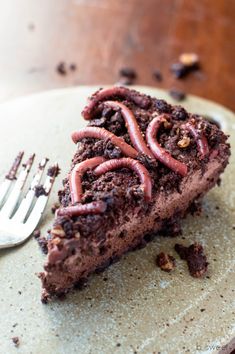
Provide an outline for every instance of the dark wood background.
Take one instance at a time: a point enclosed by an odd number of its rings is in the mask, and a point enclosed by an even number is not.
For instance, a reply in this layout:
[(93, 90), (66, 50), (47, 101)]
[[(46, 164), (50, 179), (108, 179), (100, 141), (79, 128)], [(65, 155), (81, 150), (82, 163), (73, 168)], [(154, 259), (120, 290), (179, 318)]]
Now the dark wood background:
[[(235, 111), (235, 0), (72, 0), (9, 0), (0, 2), (0, 101), (28, 93), (66, 86), (88, 84), (111, 84), (117, 81), (119, 67), (130, 66), (136, 69), (138, 73), (137, 84), (151, 85), (169, 89), (175, 87), (216, 101)], [(190, 51), (198, 53), (201, 60), (202, 70), (192, 74), (182, 81), (174, 79), (169, 70), (171, 63), (177, 60), (178, 54)], [(55, 69), (59, 61), (77, 64), (77, 70), (65, 76), (59, 75)], [(163, 80), (160, 84), (152, 78), (153, 69), (160, 69), (163, 75)]]

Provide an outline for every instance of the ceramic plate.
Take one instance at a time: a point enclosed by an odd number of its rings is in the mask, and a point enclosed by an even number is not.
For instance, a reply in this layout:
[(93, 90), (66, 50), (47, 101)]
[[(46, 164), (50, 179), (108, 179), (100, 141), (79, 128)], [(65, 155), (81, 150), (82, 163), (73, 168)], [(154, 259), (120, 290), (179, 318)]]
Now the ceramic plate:
[[(235, 335), (235, 275), (234, 270), (235, 234), (235, 117), (233, 113), (214, 103), (189, 95), (183, 104), (189, 111), (210, 116), (219, 121), (223, 129), (229, 134), (233, 153), (228, 167), (222, 178), (221, 187), (214, 188), (204, 199), (202, 215), (197, 217), (188, 216), (183, 223), (183, 235), (176, 238), (164, 237), (157, 238), (144, 249), (125, 255), (120, 262), (112, 266), (103, 273), (91, 277), (88, 286), (85, 290), (70, 293), (64, 301), (56, 301), (44, 306), (40, 301), (41, 284), (35, 273), (42, 270), (44, 258), (35, 240), (31, 238), (24, 244), (14, 249), (0, 250), (0, 353), (52, 354), (95, 353), (211, 353), (229, 349), (225, 346)], [(24, 149), (27, 155), (35, 151), (38, 161), (43, 157), (49, 157), (52, 163), (57, 161), (61, 167), (61, 173), (55, 186), (44, 216), (40, 224), (40, 228), (43, 234), (50, 227), (53, 217), (50, 210), (70, 163), (75, 147), (70, 138), (71, 132), (85, 125), (80, 113), (86, 101), (86, 97), (95, 91), (98, 87), (81, 87), (48, 92), (19, 99), (0, 105), (0, 176), (4, 176), (13, 158), (19, 150)], [(191, 243), (195, 241), (201, 242), (204, 246), (210, 263), (208, 277), (201, 279), (194, 279), (189, 274), (185, 262), (179, 259), (173, 249), (175, 242)], [(170, 274), (161, 271), (155, 264), (155, 257), (159, 251), (168, 251), (177, 258), (177, 269)], [(154, 96), (172, 101), (165, 91), (146, 87), (137, 87), (139, 90)], [(15, 348), (11, 339), (18, 335), (20, 342), (19, 348)]]

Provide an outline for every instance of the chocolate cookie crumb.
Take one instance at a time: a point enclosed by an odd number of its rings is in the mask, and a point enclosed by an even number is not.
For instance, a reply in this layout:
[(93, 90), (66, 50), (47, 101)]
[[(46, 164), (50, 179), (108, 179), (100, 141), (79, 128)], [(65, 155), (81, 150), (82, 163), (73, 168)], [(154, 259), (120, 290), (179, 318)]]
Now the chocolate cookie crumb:
[(35, 195), (37, 198), (43, 195), (47, 196), (48, 195), (46, 191), (43, 186), (44, 185), (37, 185), (37, 187), (36, 185), (34, 189), (35, 191)]
[(41, 297), (41, 301), (43, 304), (47, 304), (50, 300), (50, 297), (48, 293), (44, 290), (43, 289)]
[(174, 257), (170, 255), (163, 252), (162, 252), (157, 255), (156, 262), (157, 266), (160, 267), (161, 270), (168, 272), (172, 271), (176, 266), (175, 259)]
[(42, 232), (38, 229), (36, 229), (33, 233), (34, 238), (37, 239), (40, 237), (41, 233)]
[(179, 254), (180, 258), (187, 261), (188, 266), (190, 274), (194, 277), (199, 278), (203, 276), (207, 271), (208, 267), (208, 264), (207, 259), (203, 252), (204, 251), (202, 245), (198, 243), (194, 243), (188, 247), (186, 247), (180, 244), (175, 244), (175, 251)]
[(175, 244), (174, 248), (175, 250), (179, 255), (182, 260), (186, 260), (187, 258), (188, 247), (186, 247), (180, 244)]
[(57, 73), (64, 76), (68, 74), (67, 73), (65, 62), (61, 62), (57, 65), (56, 69)]
[(154, 70), (153, 73), (153, 77), (159, 82), (161, 82), (163, 79), (162, 73), (158, 70)]
[(48, 252), (48, 243), (46, 237), (42, 236), (37, 239), (39, 246), (41, 249), (41, 251), (45, 254), (49, 253)]
[(134, 69), (129, 67), (124, 67), (126, 68), (121, 68), (119, 71), (119, 76), (121, 77), (125, 77), (129, 79), (133, 80), (137, 78), (137, 74), (135, 70)]
[(197, 54), (193, 53), (182, 53), (179, 58), (179, 62), (173, 63), (171, 66), (171, 70), (175, 76), (175, 77), (179, 79), (184, 77), (193, 71), (199, 69), (199, 58)]
[(191, 204), (189, 208), (189, 212), (192, 214), (190, 215), (201, 215), (202, 211), (202, 204), (200, 200), (196, 200), (192, 203)]
[(171, 71), (177, 79), (179, 79), (185, 77), (187, 75), (188, 71), (187, 67), (181, 63), (173, 63), (171, 66)]
[(47, 171), (47, 175), (51, 177), (56, 177), (58, 176), (60, 172), (60, 168), (59, 168), (58, 164), (56, 164), (54, 165), (49, 167)]
[(184, 93), (183, 91), (176, 89), (171, 89), (169, 92), (170, 96), (175, 100), (177, 101), (181, 101), (185, 99), (186, 97), (185, 91)]
[(20, 343), (19, 337), (17, 336), (13, 337), (12, 336), (12, 340), (15, 346), (15, 347), (19, 347)]
[(41, 249), (41, 251), (45, 254), (49, 253), (48, 252), (47, 240), (46, 237), (42, 236), (41, 237), (41, 233), (39, 229), (38, 231), (37, 228), (33, 233), (34, 238), (37, 240), (38, 244)]
[(119, 76), (120, 78), (118, 84), (123, 85), (132, 85), (134, 81), (137, 77), (136, 71), (134, 69), (127, 67), (125, 68), (121, 68), (119, 71)]
[(75, 63), (71, 63), (69, 67), (70, 70), (72, 71), (76, 71), (77, 67)]

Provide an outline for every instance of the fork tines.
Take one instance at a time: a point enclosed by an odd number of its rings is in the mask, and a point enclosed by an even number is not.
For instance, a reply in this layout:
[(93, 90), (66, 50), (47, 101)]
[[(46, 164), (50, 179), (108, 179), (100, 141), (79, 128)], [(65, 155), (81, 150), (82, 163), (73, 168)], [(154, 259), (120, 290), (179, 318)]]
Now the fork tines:
[[(48, 174), (42, 189), (45, 193), (38, 195), (35, 193), (40, 184), (48, 159), (45, 158), (39, 163), (37, 171), (32, 180), (31, 184), (27, 193), (19, 205), (19, 202), (23, 188), (33, 164), (35, 156), (33, 153), (23, 165), (17, 178), (17, 174), (23, 157), (24, 152), (19, 152), (13, 163), (13, 164), (0, 187), (0, 219), (7, 218), (15, 222), (23, 223), (24, 222), (32, 207), (35, 198), (37, 198), (35, 205), (31, 212), (32, 214), (35, 207), (38, 212), (42, 213), (45, 206), (54, 181), (59, 171), (58, 165), (56, 164), (48, 169)], [(42, 199), (44, 203), (40, 202), (40, 208), (38, 201)], [(55, 173), (51, 175), (51, 170), (54, 169)], [(36, 216), (34, 211), (34, 218)]]

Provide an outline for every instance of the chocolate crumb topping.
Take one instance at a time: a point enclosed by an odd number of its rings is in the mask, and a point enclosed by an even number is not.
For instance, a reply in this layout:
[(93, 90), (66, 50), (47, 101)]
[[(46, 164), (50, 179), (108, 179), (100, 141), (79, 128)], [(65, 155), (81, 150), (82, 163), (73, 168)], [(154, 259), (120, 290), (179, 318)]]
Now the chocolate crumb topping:
[(60, 168), (59, 168), (58, 164), (56, 164), (54, 165), (49, 167), (47, 171), (47, 175), (51, 177), (56, 177), (58, 176), (60, 172)]
[(37, 198), (43, 195), (47, 196), (47, 193), (43, 186), (43, 185), (40, 184), (40, 185), (35, 186), (34, 191), (35, 189), (35, 195)]
[(179, 254), (180, 258), (187, 261), (188, 266), (190, 274), (194, 277), (199, 278), (203, 276), (204, 276), (207, 271), (208, 267), (208, 264), (206, 256), (204, 254), (204, 250), (201, 244), (197, 243), (195, 243), (187, 247), (186, 247), (180, 244), (175, 244), (175, 251)]
[(163, 252), (162, 252), (158, 254), (156, 259), (156, 263), (159, 268), (161, 268), (161, 270), (168, 272), (170, 272), (176, 267), (175, 258), (172, 256)]
[[(143, 247), (156, 235), (162, 234), (172, 236), (181, 232), (179, 221), (188, 213), (198, 210), (196, 203), (211, 188), (216, 184), (228, 161), (229, 146), (226, 142), (227, 136), (214, 125), (197, 115), (187, 113), (184, 108), (168, 104), (164, 101), (141, 94), (127, 88), (116, 87), (99, 91), (92, 95), (83, 113), (89, 122), (87, 127), (73, 134), (73, 141), (78, 144), (69, 173), (63, 182), (63, 188), (59, 193), (60, 206), (56, 213), (55, 222), (47, 238), (48, 256), (44, 267), (45, 272), (40, 275), (45, 291), (42, 301), (48, 301), (48, 295), (65, 293), (75, 284), (88, 277), (90, 273), (102, 270), (120, 258), (125, 252)], [(139, 132), (148, 149), (153, 153), (153, 146), (158, 143), (157, 148), (161, 150), (162, 160), (157, 156), (151, 157), (142, 152), (139, 146), (134, 146), (134, 141), (123, 112), (122, 105), (134, 118)], [(78, 173), (77, 166), (95, 158), (106, 160), (99, 165), (84, 170), (80, 176), (79, 187), (82, 192), (77, 201), (72, 200), (74, 190), (71, 185), (71, 175)], [(145, 198), (144, 186), (138, 174), (127, 165), (119, 165), (123, 159), (131, 159), (146, 169), (151, 181), (151, 198)], [(165, 116), (152, 135), (153, 144), (149, 144), (146, 133), (149, 127), (161, 114)], [(170, 167), (165, 163), (174, 160), (187, 168), (187, 175), (179, 174), (174, 165)], [(116, 160), (114, 169), (106, 168), (102, 164), (111, 164)], [(188, 122), (193, 125), (196, 134), (188, 129)], [(208, 152), (203, 156), (201, 148), (205, 149), (207, 143)], [(199, 267), (194, 273), (198, 276), (203, 272)], [(128, 123), (133, 127), (133, 119)], [(107, 105), (106, 101), (113, 103)], [(76, 189), (78, 186), (76, 178)]]

